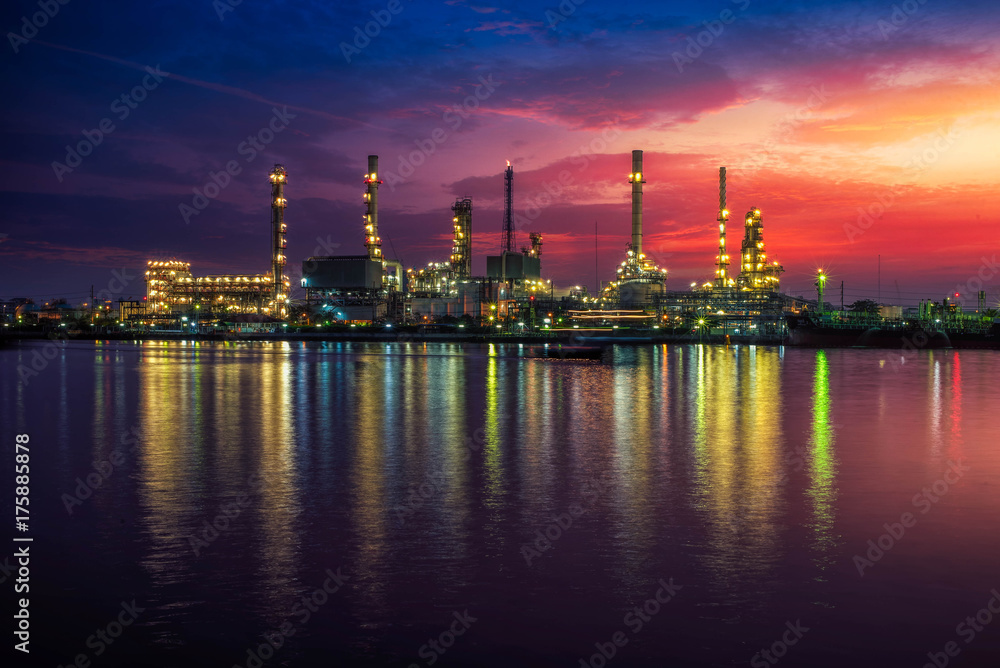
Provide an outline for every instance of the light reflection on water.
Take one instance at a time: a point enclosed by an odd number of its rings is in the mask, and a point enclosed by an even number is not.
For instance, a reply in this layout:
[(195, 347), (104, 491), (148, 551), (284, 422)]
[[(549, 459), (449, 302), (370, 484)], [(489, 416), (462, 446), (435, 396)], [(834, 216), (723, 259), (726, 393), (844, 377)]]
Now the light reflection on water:
[[(325, 569), (342, 567), (350, 582), (282, 651), (286, 662), (321, 652), (357, 661), (414, 661), (417, 648), (457, 610), (475, 607), (483, 620), (460, 655), (499, 665), (524, 651), (571, 664), (617, 628), (630, 606), (651, 596), (660, 577), (686, 584), (659, 631), (636, 637), (617, 665), (647, 665), (670, 656), (697, 666), (744, 662), (790, 618), (827, 622), (799, 652), (823, 666), (822, 639), (838, 638), (838, 624), (913, 615), (913, 600), (928, 604), (944, 586), (950, 593), (928, 622), (946, 627), (996, 574), (983, 550), (996, 550), (998, 538), (980, 530), (1000, 509), (996, 480), (1000, 467), (989, 420), (999, 404), (994, 354), (986, 351), (923, 351), (900, 366), (884, 362), (893, 351), (817, 350), (689, 345), (616, 348), (602, 362), (526, 358), (524, 347), (503, 345), (302, 343), (72, 343), (31, 386), (3, 384), (3, 409), (53, 444), (49, 488), (67, 490), (134, 429), (139, 443), (118, 472), (71, 517), (53, 500), (52, 530), (86, 544), (91, 557), (66, 568), (68, 577), (106, 568), (120, 583), (93, 596), (139, 596), (150, 603), (142, 638), (178, 658), (202, 637), (192, 627), (208, 625), (212, 651), (232, 665), (255, 637), (282, 624), (301, 597), (321, 584)], [(909, 498), (960, 457), (973, 463), (973, 471), (866, 579), (859, 578), (850, 559), (909, 507)], [(522, 550), (575, 503), (587, 510), (528, 565)], [(196, 555), (191, 542), (241, 494), (246, 503)], [(860, 634), (847, 644), (876, 654), (886, 640)], [(29, 357), (30, 345), (2, 357), (6, 371)], [(885, 589), (905, 591), (910, 603), (879, 603)], [(964, 568), (947, 569), (957, 550)]]

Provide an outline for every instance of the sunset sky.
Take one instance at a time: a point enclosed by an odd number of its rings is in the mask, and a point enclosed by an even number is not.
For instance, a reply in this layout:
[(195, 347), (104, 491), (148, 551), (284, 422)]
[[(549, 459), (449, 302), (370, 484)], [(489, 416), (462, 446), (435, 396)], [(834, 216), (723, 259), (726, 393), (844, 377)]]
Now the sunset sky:
[[(0, 222), (0, 298), (66, 296), (75, 302), (124, 273), (123, 297), (140, 297), (145, 260), (175, 258), (191, 262), (194, 273), (265, 272), (269, 266), (269, 170), (278, 162), (288, 168), (288, 253), (294, 286), (305, 256), (363, 253), (363, 180), (369, 153), (381, 156), (380, 228), (385, 254), (412, 266), (445, 260), (450, 253), (451, 207), (457, 196), (473, 196), (474, 274), (500, 246), (504, 164), (512, 162), (519, 242), (536, 229), (544, 234), (543, 274), (559, 287), (595, 284), (595, 220), (599, 279), (609, 281), (630, 237), (630, 150), (645, 150), (645, 249), (668, 273), (669, 290), (711, 278), (717, 243), (718, 167), (727, 166), (729, 205), (737, 221), (729, 235), (729, 254), (738, 255), (742, 215), (754, 205), (762, 210), (768, 255), (784, 264), (783, 291), (813, 296), (812, 274), (823, 266), (837, 291), (844, 280), (847, 300), (876, 295), (878, 255), (884, 303), (910, 303), (982, 284), (994, 305), (1000, 297), (1000, 195), (996, 186), (1000, 164), (1000, 7), (991, 2), (798, 2), (735, 1), (622, 3), (593, 0), (489, 3), (392, 0), (349, 3), (216, 0), (98, 4), (76, 0), (43, 17), (37, 1), (4, 4), (3, 218)], [(186, 219), (181, 211), (232, 160), (241, 170), (204, 209)], [(240, 144), (269, 126), (282, 128), (260, 152)], [(115, 127), (91, 147), (91, 139), (105, 118)], [(91, 153), (76, 163), (66, 150), (82, 143)]]

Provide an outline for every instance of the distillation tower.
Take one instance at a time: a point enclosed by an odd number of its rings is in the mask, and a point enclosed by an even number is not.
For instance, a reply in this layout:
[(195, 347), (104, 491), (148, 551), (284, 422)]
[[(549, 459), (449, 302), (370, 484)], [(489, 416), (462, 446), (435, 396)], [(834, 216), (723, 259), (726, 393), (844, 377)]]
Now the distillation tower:
[(456, 280), (468, 280), (472, 273), (471, 257), (472, 221), (472, 199), (468, 197), (462, 199), (458, 199), (452, 207), (453, 217), (453, 245), (451, 257), (451, 265), (452, 277)]
[(719, 208), (717, 220), (719, 225), (719, 249), (716, 264), (716, 276), (714, 284), (714, 288), (718, 290), (724, 290), (735, 286), (735, 282), (728, 276), (729, 258), (726, 249), (726, 228), (729, 212), (727, 208), (726, 183), (726, 167), (719, 167)]
[(284, 195), (284, 187), (287, 181), (287, 173), (283, 165), (276, 163), (269, 175), (271, 186), (271, 216), (272, 262), (271, 280), (272, 294), (271, 315), (283, 318), (287, 316), (288, 301), (290, 282), (283, 272), (287, 261), (286, 254), (286, 233), (287, 229), (284, 220), (287, 201)]
[(737, 280), (737, 285), (741, 291), (770, 291), (777, 292), (779, 287), (779, 276), (785, 269), (775, 261), (768, 264), (763, 234), (763, 227), (760, 208), (753, 207), (745, 216), (745, 233), (741, 248), (741, 270)]

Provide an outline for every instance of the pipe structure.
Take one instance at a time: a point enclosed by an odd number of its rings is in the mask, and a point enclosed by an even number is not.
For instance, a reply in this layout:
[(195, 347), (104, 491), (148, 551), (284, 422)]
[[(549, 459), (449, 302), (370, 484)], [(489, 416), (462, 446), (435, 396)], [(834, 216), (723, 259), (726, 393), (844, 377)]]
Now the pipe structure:
[(381, 240), (378, 234), (378, 188), (382, 181), (378, 179), (378, 155), (368, 155), (368, 172), (365, 176), (366, 191), (363, 197), (366, 205), (365, 222), (365, 244), (370, 260), (382, 261)]
[(632, 185), (632, 232), (631, 249), (633, 262), (641, 265), (642, 251), (642, 185), (647, 181), (642, 173), (643, 165), (643, 150), (632, 150), (632, 171), (629, 175), (629, 181)]
[(512, 202), (512, 190), (513, 168), (508, 160), (505, 172), (505, 192), (504, 201), (505, 203), (501, 247), (501, 253), (506, 252), (514, 252), (516, 247), (516, 235), (513, 221)]
[(745, 219), (745, 234), (741, 247), (741, 270), (737, 280), (740, 290), (745, 291), (778, 291), (780, 274), (784, 271), (783, 267), (773, 260), (769, 265), (765, 249), (761, 212), (760, 208), (754, 208), (747, 212)]
[(726, 167), (719, 167), (719, 211), (717, 220), (719, 225), (719, 251), (716, 264), (717, 268), (715, 284), (716, 288), (724, 289), (731, 286), (731, 282), (728, 276), (729, 257), (726, 253), (726, 224), (729, 214), (727, 207), (726, 184)]
[(471, 264), (471, 253), (472, 235), (471, 231), (472, 219), (472, 199), (467, 197), (456, 201), (452, 208), (454, 214), (453, 221), (453, 247), (451, 257), (451, 269), (456, 280), (466, 280), (470, 278), (472, 273)]
[(284, 187), (287, 181), (287, 173), (282, 164), (275, 164), (269, 175), (271, 186), (271, 213), (272, 261), (271, 283), (272, 315), (279, 317), (287, 316), (287, 303), (289, 283), (283, 272), (286, 261), (285, 251), (286, 245), (286, 225), (284, 221), (284, 213), (288, 203), (284, 195)]
[(541, 232), (531, 232), (529, 236), (531, 244), (531, 248), (529, 253), (531, 256), (540, 258), (543, 241)]

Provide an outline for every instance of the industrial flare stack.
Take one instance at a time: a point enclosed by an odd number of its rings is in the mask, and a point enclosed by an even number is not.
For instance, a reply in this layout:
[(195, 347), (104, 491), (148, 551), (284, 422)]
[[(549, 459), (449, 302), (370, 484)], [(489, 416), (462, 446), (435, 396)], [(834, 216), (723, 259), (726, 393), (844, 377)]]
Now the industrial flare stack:
[(514, 220), (512, 185), (514, 172), (511, 163), (507, 161), (504, 176), (504, 211), (502, 223), (500, 251), (499, 256), (487, 256), (487, 277), (506, 283), (510, 281), (512, 290), (516, 290), (522, 283), (540, 281), (541, 268), (539, 255), (541, 246), (541, 234), (537, 232), (530, 232), (531, 248), (522, 248), (518, 253), (516, 241), (516, 232)]

